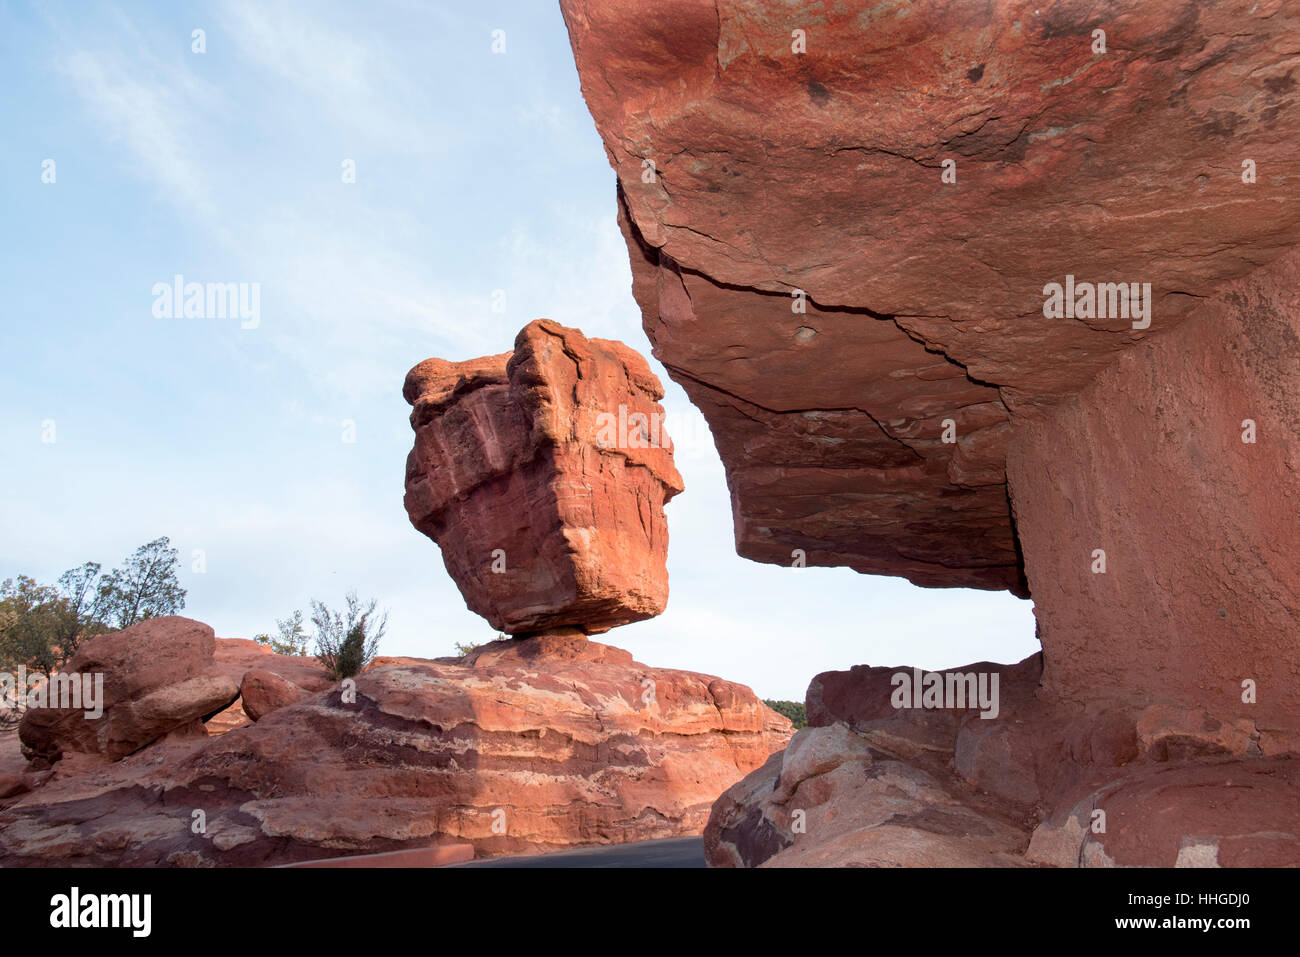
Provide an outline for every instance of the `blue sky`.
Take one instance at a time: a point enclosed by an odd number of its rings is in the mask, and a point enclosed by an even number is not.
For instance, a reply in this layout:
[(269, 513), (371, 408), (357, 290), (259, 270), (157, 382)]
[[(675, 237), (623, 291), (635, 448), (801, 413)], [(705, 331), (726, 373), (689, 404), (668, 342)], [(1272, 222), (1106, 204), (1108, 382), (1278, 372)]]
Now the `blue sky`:
[[(45, 581), (88, 559), (113, 566), (141, 543), (165, 534), (181, 552), (188, 615), (210, 623), (221, 637), (250, 637), (315, 597), (337, 605), (352, 586), (390, 610), (383, 653), (434, 657), (495, 634), (464, 606), (434, 544), (411, 528), (402, 506), (404, 459), (413, 439), (400, 389), (407, 369), (429, 355), (458, 360), (507, 350), (521, 326), (541, 316), (648, 351), (615, 218), (614, 176), (583, 102), (558, 5), (538, 0), (479, 4), (222, 2), (187, 4), (0, 3), (0, 279), (7, 307), (0, 325), (0, 579), (25, 572)], [(982, 659), (1015, 661), (1037, 650), (1030, 604), (1001, 593), (919, 589), (899, 579), (862, 576), (845, 569), (781, 569), (736, 557), (724, 475), (702, 419), (658, 364), (687, 491), (669, 504), (671, 600), (663, 616), (604, 636), (647, 664), (703, 671), (748, 684), (763, 696), (800, 699), (814, 673), (859, 664), (946, 667)], [(261, 321), (252, 329), (233, 318), (155, 318), (153, 287), (179, 273), (191, 281), (259, 283)], [(193, 30), (206, 31), (206, 53), (191, 52)], [(505, 30), (505, 53), (492, 53), (493, 30)], [(343, 161), (355, 161), (356, 183), (342, 182)], [(41, 182), (44, 160), (54, 159), (55, 183)], [(505, 312), (493, 312), (493, 291), (504, 290)], [(204, 552), (206, 571), (191, 570), (195, 549)]]

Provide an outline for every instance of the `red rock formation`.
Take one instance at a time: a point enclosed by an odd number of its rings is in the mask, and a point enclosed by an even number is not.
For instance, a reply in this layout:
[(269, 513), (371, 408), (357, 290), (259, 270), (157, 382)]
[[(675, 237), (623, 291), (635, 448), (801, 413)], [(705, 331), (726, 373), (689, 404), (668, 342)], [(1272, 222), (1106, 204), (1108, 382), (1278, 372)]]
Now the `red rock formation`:
[(667, 601), (667, 527), (662, 505), (683, 488), (662, 423), (662, 387), (640, 355), (618, 342), (594, 339), (548, 320), (536, 320), (518, 334), (514, 352), (459, 363), (430, 358), (410, 370), (404, 388), (417, 438), (407, 463), (405, 504), (413, 525), (440, 544), (445, 564), (471, 609), (487, 618), (494, 628), (514, 635), (574, 625), (591, 634), (661, 613)]
[[(587, 102), (619, 179), (621, 217), (631, 253), (635, 293), (654, 352), (708, 418), (729, 476), (741, 555), (784, 565), (802, 548), (808, 562), (904, 576), (920, 584), (1023, 589), (1003, 473), (1012, 416), (1078, 390), (1134, 341), (1175, 328), (1200, 299), (1300, 241), (1294, 66), (1291, 60), (1300, 14), (1277, 1), (1204, 6), (1191, 0), (1150, 3), (1002, 2), (993, 7), (942, 2), (804, 7), (752, 0), (666, 0), (649, 8), (633, 0), (561, 0)], [(1047, 319), (1043, 287), (1069, 274), (1091, 282), (1151, 281), (1156, 299), (1149, 331), (1125, 321)], [(956, 162), (956, 183), (941, 182), (945, 160)], [(1106, 30), (1106, 54), (1094, 52), (1094, 29)], [(1256, 182), (1241, 182), (1246, 158), (1256, 163)], [(956, 443), (943, 443), (944, 419), (953, 420)], [(805, 53), (792, 52), (795, 29), (805, 32)], [(792, 311), (797, 290), (807, 295), (806, 313)]]
[[(70, 675), (103, 675), (103, 718), (87, 717), (86, 708), (28, 710), (18, 729), (26, 755), (49, 762), (69, 753), (103, 755), (115, 761), (167, 736), (200, 736), (221, 733), (244, 724), (294, 697), (330, 688), (333, 684), (315, 658), (277, 655), (265, 646), (247, 639), (217, 639), (208, 625), (178, 615), (147, 620), (121, 632), (100, 636), (83, 644), (64, 672)], [(246, 684), (253, 700), (251, 716), (244, 711), (241, 691)]]
[(254, 668), (245, 674), (240, 686), (240, 698), (244, 712), (253, 722), (276, 710), (299, 701), (305, 696), (303, 690), (286, 679), (272, 672)]
[(998, 714), (985, 718), (976, 707), (893, 707), (894, 675), (913, 675), (913, 668), (856, 668), (816, 676), (807, 699), (809, 726), (797, 733), (786, 750), (730, 789), (715, 805), (705, 832), (706, 855), (713, 866), (1276, 866), (1300, 861), (1300, 756), (1261, 756), (1259, 732), (1251, 721), (1225, 724), (1206, 712), (1155, 706), (1120, 707), (1107, 702), (1068, 703), (1039, 694), (1041, 655), (1012, 666), (978, 663), (941, 673), (999, 676)]
[(147, 620), (117, 633), (97, 637), (81, 646), (62, 673), (67, 677), (102, 676), (102, 716), (90, 716), (87, 707), (28, 709), (19, 726), (20, 738), (28, 755), (53, 761), (67, 751), (105, 755), (117, 760), (168, 734), (187, 728), (225, 709), (239, 696), (238, 684), (213, 666), (215, 638), (211, 627), (183, 617), (171, 616)]
[[(1108, 698), (1137, 703), (1174, 702), (1211, 713), (1224, 722), (1244, 720), (1258, 724), (1264, 754), (1293, 750), (1300, 744), (1300, 540), (1294, 518), (1300, 510), (1300, 250), (1229, 285), (1198, 307), (1178, 329), (1128, 351), (1077, 395), (1025, 418), (1009, 447), (1008, 471), (1019, 532), (1047, 660), (1044, 688), (1052, 695), (1080, 699)], [(1243, 702), (1243, 681), (1255, 684), (1254, 700)], [(1104, 552), (1105, 573), (1097, 572), (1096, 549)]]
[[(98, 764), (92, 773), (65, 758), (49, 782), (0, 811), (0, 864), (259, 865), (466, 843), (485, 854), (699, 834), (716, 796), (785, 745), (790, 723), (761, 703), (749, 689), (714, 677), (638, 664), (626, 651), (591, 642), (572, 628), (565, 633), (490, 643), (464, 659), (387, 659), (356, 678), (355, 701), (344, 699), (341, 687), (313, 694), (218, 737), (160, 741), (119, 762)], [(204, 811), (205, 834), (193, 833), (193, 811)]]
[(280, 705), (312, 693), (328, 689), (335, 684), (314, 656), (276, 655), (268, 646), (249, 639), (225, 639), (217, 638), (214, 659), (214, 666), (236, 682), (240, 689), (240, 698), (224, 711), (204, 722), (208, 735), (217, 735), (247, 724)]
[[(987, 859), (1025, 854), (1033, 824), (1069, 820), (1081, 789), (1132, 796), (1127, 837), (1095, 841), (1060, 862), (1172, 863), (1209, 857), (1197, 835), (1216, 845), (1220, 861), (1296, 859), (1300, 817), (1280, 798), (1264, 816), (1281, 837), (1271, 850), (1250, 843), (1245, 804), (1206, 789), (1203, 800), (1241, 808), (1213, 827), (1197, 817), (1195, 781), (1222, 762), (1225, 781), (1285, 782), (1300, 744), (1297, 536), (1300, 315), (1297, 72), (1300, 12), (1281, 3), (1086, 3), (1076, 0), (805, 6), (750, 0), (561, 0), (587, 102), (619, 179), (617, 210), (631, 255), (634, 292), (656, 355), (707, 416), (728, 473), (739, 553), (764, 562), (842, 565), (935, 586), (1002, 588), (1033, 597), (1044, 649), (1040, 701), (1017, 711), (1034, 733), (976, 723), (961, 739), (946, 720), (916, 715), (901, 734), (952, 752), (938, 764), (910, 763), (936, 780), (938, 805), (974, 787), (1018, 803), (1030, 818), (1023, 847), (998, 837)], [(719, 829), (740, 828), (763, 853), (720, 851), (717, 860), (756, 862), (777, 854), (763, 820), (779, 830), (773, 764), (720, 803)], [(1053, 315), (1048, 284), (1150, 283), (1149, 315)], [(881, 809), (845, 786), (827, 806), (843, 826)], [(1183, 810), (1153, 823), (1167, 787)], [(880, 706), (867, 688), (847, 714)], [(888, 839), (870, 860), (899, 862)], [(911, 862), (932, 860), (925, 837)]]

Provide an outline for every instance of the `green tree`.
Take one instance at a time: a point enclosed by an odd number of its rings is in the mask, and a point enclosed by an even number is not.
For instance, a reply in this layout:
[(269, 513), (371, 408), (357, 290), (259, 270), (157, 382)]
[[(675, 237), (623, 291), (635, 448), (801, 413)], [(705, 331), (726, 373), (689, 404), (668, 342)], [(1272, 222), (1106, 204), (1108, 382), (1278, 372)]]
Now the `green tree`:
[(346, 595), (346, 614), (329, 609), (325, 604), (315, 599), (311, 601), (312, 619), (315, 630), (316, 657), (334, 681), (358, 675), (377, 653), (378, 643), (385, 633), (387, 613), (376, 615), (377, 600), (372, 599), (363, 606), (354, 589)]
[(295, 610), (289, 618), (276, 620), (278, 636), (273, 637), (264, 633), (256, 636), (254, 640), (269, 646), (274, 653), (284, 655), (306, 656), (310, 654), (309, 647), (312, 641), (303, 626), (303, 614), (301, 610)]
[(84, 638), (108, 630), (108, 626), (103, 622), (104, 612), (96, 584), (102, 566), (95, 562), (87, 562), (80, 566), (64, 572), (58, 580), (61, 601), (57, 610), (57, 631), (54, 638), (60, 653), (60, 665), (72, 658)]
[(146, 619), (174, 614), (184, 607), (186, 592), (180, 585), (176, 573), (179, 563), (177, 550), (170, 547), (169, 539), (163, 536), (142, 546), (121, 566), (104, 575), (98, 588), (98, 610), (105, 620), (119, 629), (124, 629)]
[(0, 664), (7, 670), (14, 670), (19, 664), (48, 675), (60, 664), (60, 654), (54, 639), (59, 630), (60, 595), (54, 587), (40, 585), (29, 576), (19, 576), (16, 580), (9, 579), (0, 584), (0, 605), (4, 610), (0, 617), (6, 626), (0, 636)]
[(807, 723), (805, 703), (792, 701), (764, 699), (764, 704), (773, 710), (786, 717), (790, 720), (796, 730), (805, 727)]
[(21, 664), (48, 674), (63, 667), (87, 636), (107, 630), (102, 621), (97, 603), (95, 583), (101, 567), (96, 563), (88, 562), (61, 575), (57, 587), (41, 585), (28, 576), (7, 580), (0, 587), (0, 666), (11, 668)]

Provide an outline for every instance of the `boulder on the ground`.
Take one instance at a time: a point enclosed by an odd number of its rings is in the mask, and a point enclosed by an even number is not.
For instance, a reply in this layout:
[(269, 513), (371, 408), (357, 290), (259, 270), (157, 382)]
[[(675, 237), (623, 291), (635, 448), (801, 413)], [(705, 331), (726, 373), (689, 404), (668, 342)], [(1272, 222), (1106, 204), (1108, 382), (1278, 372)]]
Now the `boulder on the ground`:
[(215, 635), (208, 625), (178, 615), (146, 620), (120, 632), (95, 637), (82, 645), (61, 673), (61, 678), (96, 685), (102, 675), (102, 698), (95, 703), (103, 712), (97, 716), (86, 707), (28, 709), (18, 730), (26, 755), (53, 761), (67, 751), (107, 755), (119, 759), (180, 728), (224, 710), (238, 697), (238, 683), (214, 668)]
[(254, 722), (280, 708), (300, 701), (306, 694), (304, 690), (287, 679), (273, 672), (260, 669), (253, 669), (244, 674), (240, 689), (241, 703), (244, 713)]

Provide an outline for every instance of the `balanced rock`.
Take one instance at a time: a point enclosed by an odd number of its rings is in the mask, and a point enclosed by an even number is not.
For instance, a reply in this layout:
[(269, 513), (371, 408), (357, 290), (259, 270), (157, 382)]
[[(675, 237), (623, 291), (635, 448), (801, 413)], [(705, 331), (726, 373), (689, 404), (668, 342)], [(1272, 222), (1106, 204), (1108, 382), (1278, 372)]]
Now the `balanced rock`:
[(532, 322), (517, 335), (514, 352), (462, 362), (428, 359), (410, 370), (403, 391), (413, 410), (414, 447), (407, 459), (405, 506), (414, 526), (440, 544), (444, 561), (470, 609), (485, 617), (498, 631), (521, 635), (571, 625), (591, 634), (662, 613), (668, 597), (666, 558), (668, 532), (662, 506), (683, 488), (663, 425), (662, 386), (643, 358), (619, 342), (586, 338), (581, 332), (544, 319)]

